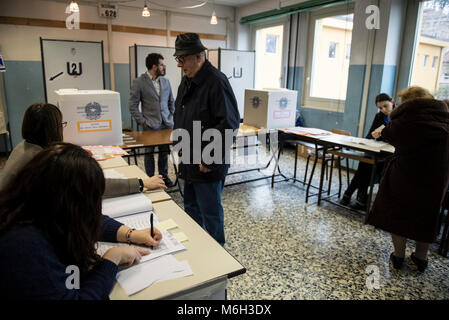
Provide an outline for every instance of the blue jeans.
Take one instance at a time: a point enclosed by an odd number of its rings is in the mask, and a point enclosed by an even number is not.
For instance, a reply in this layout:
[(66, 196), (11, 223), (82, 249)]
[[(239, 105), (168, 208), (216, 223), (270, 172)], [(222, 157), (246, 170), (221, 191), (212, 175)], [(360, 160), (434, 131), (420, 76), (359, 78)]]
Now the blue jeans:
[[(157, 146), (159, 152), (158, 155), (158, 172), (160, 175), (167, 176), (168, 174), (168, 157), (170, 152), (169, 145)], [(145, 154), (144, 159), (144, 164), (146, 173), (150, 177), (154, 176), (155, 172), (155, 165), (154, 154), (153, 154), (155, 147), (148, 147), (144, 149), (146, 153), (152, 153), (150, 154)], [(169, 128), (164, 126), (159, 127), (161, 128), (154, 129), (147, 127), (144, 128), (144, 130), (160, 130)]]
[[(168, 176), (168, 164), (169, 146), (165, 145), (163, 146), (158, 146), (159, 151), (158, 156), (158, 173), (161, 175)], [(155, 172), (155, 165), (154, 154), (145, 154), (144, 161), (145, 169), (148, 176), (150, 177), (154, 176)], [(147, 147), (145, 151), (147, 152), (154, 152), (155, 147)]]
[(186, 182), (184, 188), (184, 208), (191, 218), (193, 219), (215, 239), (219, 243), (223, 246), (225, 242), (224, 225), (224, 213), (221, 201), (221, 196), (224, 184), (224, 180), (206, 183), (192, 183)]

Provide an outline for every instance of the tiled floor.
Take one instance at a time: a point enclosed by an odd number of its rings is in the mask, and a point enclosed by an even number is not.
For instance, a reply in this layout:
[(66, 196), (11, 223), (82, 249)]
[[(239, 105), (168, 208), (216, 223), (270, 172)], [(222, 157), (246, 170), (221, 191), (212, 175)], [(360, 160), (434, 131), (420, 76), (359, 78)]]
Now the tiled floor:
[[(268, 179), (234, 186), (225, 187), (223, 193), (223, 203), (225, 214), (226, 249), (247, 268), (247, 272), (230, 280), (228, 288), (228, 299), (449, 299), (449, 259), (442, 257), (435, 253), (435, 244), (429, 256), (429, 266), (424, 274), (418, 273), (408, 257), (413, 249), (413, 242), (408, 242), (406, 265), (402, 271), (394, 270), (389, 264), (388, 257), (393, 248), (388, 234), (363, 224), (363, 216), (332, 204), (324, 202), (319, 208), (315, 203), (316, 198), (312, 198), (309, 204), (305, 204), (305, 191), (301, 185), (292, 181), (276, 183), (273, 189)], [(287, 176), (293, 176), (294, 149), (287, 149), (281, 158), (280, 167)], [(227, 183), (259, 176), (257, 172), (240, 175), (232, 175), (227, 178)], [(171, 193), (174, 201), (183, 208), (182, 199), (179, 192)], [(298, 163), (298, 176), (303, 177), (305, 162), (303, 158)], [(268, 160), (267, 156), (262, 149), (259, 153), (262, 164)], [(337, 176), (334, 172), (333, 190), (337, 190)], [(139, 166), (143, 169), (143, 156), (139, 161)], [(271, 174), (272, 166), (264, 173)], [(172, 167), (169, 176), (174, 177)], [(316, 174), (315, 185), (318, 181), (318, 174)]]
[[(325, 202), (319, 208), (315, 203), (316, 198), (312, 198), (309, 204), (305, 204), (305, 191), (301, 185), (292, 181), (276, 183), (272, 190), (269, 179), (223, 188), (223, 203), (225, 214), (226, 249), (247, 268), (247, 273), (229, 280), (228, 299), (449, 299), (449, 259), (442, 257), (435, 253), (435, 245), (429, 256), (429, 266), (424, 274), (418, 273), (410, 261), (409, 257), (414, 245), (412, 241), (408, 243), (406, 265), (403, 270), (398, 271), (390, 267), (388, 258), (392, 250), (392, 246), (389, 234), (364, 224), (364, 216)], [(287, 176), (293, 176), (294, 150), (288, 148), (281, 158), (280, 167)], [(227, 183), (258, 176), (255, 172), (238, 176), (233, 174), (227, 179)], [(306, 162), (303, 158), (298, 164), (298, 176), (302, 178)], [(182, 199), (178, 193), (171, 193), (173, 199), (183, 208)], [(337, 190), (338, 177), (334, 172), (333, 190)], [(318, 183), (318, 173), (314, 184)], [(267, 175), (273, 171), (266, 170)], [(373, 280), (378, 275), (377, 282)]]

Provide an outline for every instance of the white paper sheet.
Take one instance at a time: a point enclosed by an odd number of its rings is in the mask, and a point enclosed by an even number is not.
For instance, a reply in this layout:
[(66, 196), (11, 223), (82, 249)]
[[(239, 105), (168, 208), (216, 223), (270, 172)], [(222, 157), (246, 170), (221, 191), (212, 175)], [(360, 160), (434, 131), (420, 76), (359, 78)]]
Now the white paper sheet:
[(146, 288), (154, 283), (178, 278), (186, 276), (193, 275), (193, 273), (187, 261), (178, 262), (172, 255), (167, 255), (148, 262), (140, 263), (127, 269), (118, 272), (116, 279), (125, 291), (127, 295), (132, 295)]

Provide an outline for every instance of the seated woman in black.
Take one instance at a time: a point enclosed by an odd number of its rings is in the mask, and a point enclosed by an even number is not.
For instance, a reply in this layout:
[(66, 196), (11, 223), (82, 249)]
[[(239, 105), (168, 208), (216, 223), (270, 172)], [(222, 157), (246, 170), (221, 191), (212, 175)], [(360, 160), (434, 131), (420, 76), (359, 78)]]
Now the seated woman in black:
[(107, 299), (114, 285), (119, 265), (131, 265), (140, 261), (142, 255), (149, 254), (149, 251), (131, 246), (119, 246), (109, 249), (101, 258), (96, 252), (96, 243), (100, 241), (117, 242), (118, 229), (123, 225), (102, 214), (102, 198), (105, 188), (105, 181), (102, 169), (87, 151), (76, 145), (59, 142), (41, 151), (23, 167), (8, 185), (0, 191), (0, 299), (17, 299), (22, 300), (37, 299), (54, 300)]
[[(356, 201), (351, 207), (358, 210), (362, 210), (366, 208), (368, 195), (367, 194), (370, 181), (372, 167), (370, 164), (359, 162), (358, 168), (346, 191), (345, 192), (340, 203), (347, 206), (350, 202), (352, 194), (358, 189)], [(375, 100), (376, 104), (380, 111), (376, 115), (366, 138), (371, 139), (375, 138), (379, 141), (383, 141), (380, 135), (380, 131), (375, 130), (383, 125), (386, 126), (390, 121), (389, 116), (395, 106), (394, 100), (387, 94), (383, 93), (377, 95)], [(376, 174), (381, 173), (384, 165), (380, 162), (376, 167)]]

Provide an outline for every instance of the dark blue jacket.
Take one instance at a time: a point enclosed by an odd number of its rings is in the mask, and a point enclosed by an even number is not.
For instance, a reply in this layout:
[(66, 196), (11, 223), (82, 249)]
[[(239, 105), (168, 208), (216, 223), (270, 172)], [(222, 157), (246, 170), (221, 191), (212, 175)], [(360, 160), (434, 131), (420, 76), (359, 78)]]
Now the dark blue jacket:
[[(232, 89), (226, 76), (218, 70), (207, 60), (201, 68), (191, 80), (184, 76), (178, 89), (177, 97), (175, 102), (174, 129), (186, 129), (190, 135), (190, 164), (180, 164), (179, 168), (180, 177), (189, 182), (212, 182), (224, 179), (229, 165), (225, 164), (225, 152), (230, 150), (225, 145), (225, 130), (230, 129), (234, 130), (238, 129), (240, 121), (240, 117), (235, 97)], [(204, 164), (213, 171), (209, 173), (202, 173), (199, 169), (199, 164), (193, 164), (193, 121), (201, 121), (201, 138), (204, 131), (210, 128), (214, 128), (220, 131), (222, 135), (221, 145), (222, 147), (222, 158), (221, 163)], [(201, 142), (201, 152), (208, 143), (210, 142)]]
[[(113, 287), (118, 268), (116, 264), (108, 260), (103, 260), (88, 272), (80, 276), (80, 289), (67, 289), (66, 282), (71, 273), (66, 273), (66, 266), (57, 255), (54, 247), (46, 236), (37, 228), (31, 225), (15, 228), (0, 237), (0, 300), (10, 299), (19, 300), (80, 300), (107, 299)], [(103, 215), (101, 241), (116, 242), (116, 233), (121, 224), (107, 216)]]

